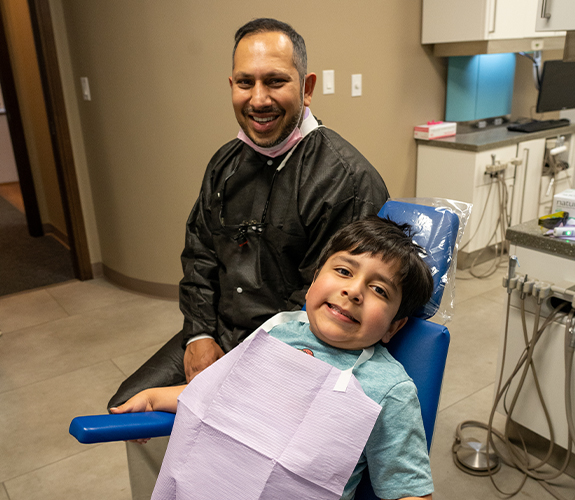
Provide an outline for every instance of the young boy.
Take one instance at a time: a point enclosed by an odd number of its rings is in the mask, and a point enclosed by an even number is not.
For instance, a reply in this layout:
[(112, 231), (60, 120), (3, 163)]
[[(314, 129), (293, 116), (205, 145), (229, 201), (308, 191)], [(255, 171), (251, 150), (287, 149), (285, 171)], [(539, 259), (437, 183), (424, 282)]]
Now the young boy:
[[(398, 362), (394, 360), (380, 341), (388, 342), (406, 322), (408, 317), (429, 300), (433, 285), (430, 270), (420, 257), (421, 249), (412, 242), (409, 225), (401, 225), (374, 216), (348, 225), (334, 235), (322, 253), (315, 276), (306, 296), (306, 308), (308, 321), (292, 321), (275, 326), (269, 331), (270, 335), (339, 369), (345, 370), (352, 366), (362, 349), (374, 347), (374, 353), (370, 359), (353, 371), (366, 395), (383, 407), (360, 458), (345, 488), (342, 499), (352, 499), (364, 469), (368, 465), (373, 488), (380, 497), (388, 499), (424, 497), (429, 499), (433, 490), (425, 437), (415, 386)], [(111, 413), (158, 410), (176, 412), (177, 398), (186, 386), (149, 389), (140, 393)]]

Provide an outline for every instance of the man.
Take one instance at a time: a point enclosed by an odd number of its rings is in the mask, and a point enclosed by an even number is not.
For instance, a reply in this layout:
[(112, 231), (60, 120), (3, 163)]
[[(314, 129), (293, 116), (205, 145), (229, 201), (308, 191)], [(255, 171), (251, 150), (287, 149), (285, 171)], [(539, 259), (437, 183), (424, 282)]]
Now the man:
[(307, 73), (307, 58), (304, 39), (287, 24), (271, 19), (256, 19), (239, 28), (235, 37), (232, 75), (229, 79), (236, 118), (241, 128), (237, 138), (224, 145), (214, 156), (207, 167), (200, 194), (187, 222), (186, 242), (182, 257), (184, 276), (180, 284), (180, 307), (185, 317), (183, 330), (124, 382), (107, 407), (118, 406), (144, 388), (183, 384), (233, 348), (264, 321), (280, 311), (301, 308), (319, 255), (329, 238), (337, 229), (365, 215), (377, 213), (388, 198), (386, 186), (377, 172), (353, 146), (315, 119), (309, 109), (316, 81), (315, 73)]

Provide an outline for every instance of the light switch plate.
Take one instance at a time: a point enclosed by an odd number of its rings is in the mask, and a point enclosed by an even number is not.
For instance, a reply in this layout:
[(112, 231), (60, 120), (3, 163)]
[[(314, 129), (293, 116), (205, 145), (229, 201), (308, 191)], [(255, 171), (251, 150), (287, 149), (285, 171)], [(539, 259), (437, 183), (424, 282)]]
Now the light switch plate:
[(362, 74), (352, 74), (351, 77), (352, 82), (351, 95), (352, 97), (361, 96), (362, 94)]
[(83, 99), (87, 101), (91, 101), (91, 96), (88, 78), (86, 77), (82, 77), (80, 78), (81, 82)]
[(335, 92), (334, 70), (323, 70), (323, 94), (334, 94)]

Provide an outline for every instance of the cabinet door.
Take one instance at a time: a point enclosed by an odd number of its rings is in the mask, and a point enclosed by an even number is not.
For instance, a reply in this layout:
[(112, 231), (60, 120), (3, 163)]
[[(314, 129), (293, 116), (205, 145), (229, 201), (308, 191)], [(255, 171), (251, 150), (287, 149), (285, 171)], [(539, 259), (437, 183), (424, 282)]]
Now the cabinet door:
[(536, 0), (491, 0), (488, 8), (488, 12), (485, 38), (490, 40), (495, 39), (508, 39), (528, 37), (534, 30), (534, 23), (536, 8)]
[(423, 0), (421, 44), (438, 43), (465, 42), (483, 40), (494, 40), (528, 38), (560, 35), (562, 33), (548, 32), (535, 32), (535, 26), (538, 10), (537, 0)]
[(516, 196), (518, 200), (520, 199), (519, 205), (515, 206), (512, 222), (513, 225), (535, 219), (539, 216), (539, 195), (545, 148), (545, 139), (534, 140), (523, 142), (518, 145), (517, 157), (522, 160), (522, 177), (516, 179)]
[(538, 0), (536, 24), (536, 31), (575, 30), (575, 9), (573, 0)]
[[(472, 200), (473, 208), (463, 239), (463, 244), (470, 240), (472, 240), (465, 249), (466, 252), (473, 252), (501, 241), (501, 227), (497, 228), (498, 221), (505, 198), (504, 192), (497, 180), (486, 174), (487, 167), (495, 161), (504, 164), (516, 157), (517, 147), (514, 145), (473, 154), (475, 155), (475, 162), (474, 183)], [(513, 186), (515, 182), (516, 170), (514, 166), (509, 166), (505, 171), (505, 182), (508, 194), (507, 203), (507, 213), (511, 208), (511, 203), (517, 205), (520, 200), (513, 196)], [(450, 183), (449, 179), (444, 179), (444, 183)]]
[(422, 21), (422, 44), (456, 42), (462, 41), (481, 40), (485, 38), (485, 31), (488, 12), (487, 0), (423, 0)]

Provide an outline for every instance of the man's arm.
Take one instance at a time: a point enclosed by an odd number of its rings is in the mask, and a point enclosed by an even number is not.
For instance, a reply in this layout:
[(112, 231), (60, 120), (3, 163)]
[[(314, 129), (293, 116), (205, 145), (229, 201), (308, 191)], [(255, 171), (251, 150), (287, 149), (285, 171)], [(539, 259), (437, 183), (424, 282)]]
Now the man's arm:
[[(187, 383), (197, 374), (221, 357), (224, 353), (213, 338), (216, 331), (217, 304), (220, 291), (219, 286), (219, 264), (213, 248), (212, 231), (209, 223), (211, 215), (209, 208), (211, 192), (210, 176), (211, 168), (208, 168), (202, 185), (202, 189), (187, 221), (185, 246), (181, 259), (184, 276), (180, 283), (180, 308), (184, 316), (183, 336), (184, 340), (184, 365)], [(211, 337), (189, 343), (190, 339), (199, 335)]]
[(192, 378), (216, 361), (224, 355), (223, 351), (213, 338), (203, 338), (198, 340), (193, 341), (187, 345), (184, 355), (184, 366), (186, 377), (186, 381), (189, 383)]

